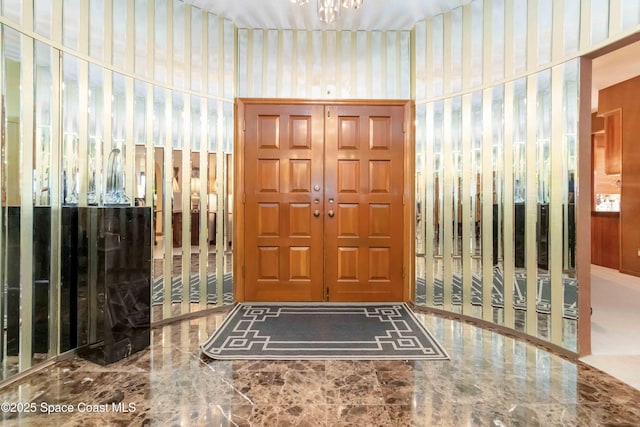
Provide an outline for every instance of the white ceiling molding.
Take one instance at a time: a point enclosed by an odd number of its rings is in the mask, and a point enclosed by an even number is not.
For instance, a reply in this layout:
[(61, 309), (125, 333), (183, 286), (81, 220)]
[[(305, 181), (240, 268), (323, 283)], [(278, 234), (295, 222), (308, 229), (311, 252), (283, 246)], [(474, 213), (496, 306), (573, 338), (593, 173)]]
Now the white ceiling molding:
[(310, 0), (304, 7), (293, 3), (289, 0), (185, 0), (185, 2), (201, 8), (219, 16), (229, 19), (239, 28), (256, 29), (341, 30), (366, 30), (370, 31), (379, 30), (409, 30), (413, 28), (416, 22), (447, 12), (471, 1), (472, 0), (364, 0), (362, 6), (356, 10), (348, 9), (343, 9), (340, 16), (333, 24), (322, 24), (317, 16), (316, 0)]

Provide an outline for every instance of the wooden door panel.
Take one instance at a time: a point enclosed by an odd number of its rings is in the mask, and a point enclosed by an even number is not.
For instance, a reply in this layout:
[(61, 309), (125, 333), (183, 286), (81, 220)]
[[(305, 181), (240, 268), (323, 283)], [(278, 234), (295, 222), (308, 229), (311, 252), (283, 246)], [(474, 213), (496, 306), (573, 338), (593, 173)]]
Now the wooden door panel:
[(329, 289), (330, 301), (401, 301), (403, 297), (402, 267), (403, 263), (403, 210), (402, 197), (404, 185), (404, 137), (403, 130), (404, 108), (399, 106), (339, 106), (329, 106), (325, 126), (325, 169), (327, 209), (334, 210), (335, 216), (325, 218), (325, 284)]
[(404, 183), (404, 106), (247, 104), (244, 109), (245, 245), (245, 299), (252, 301), (362, 301), (401, 301), (403, 297), (403, 208), (402, 199)]
[[(245, 106), (245, 281), (245, 296), (248, 301), (321, 301), (324, 296), (323, 263), (323, 215), (314, 216), (314, 210), (322, 211), (324, 202), (321, 195), (323, 183), (323, 107), (315, 106), (254, 104)], [(313, 189), (314, 185), (319, 185), (319, 192)]]

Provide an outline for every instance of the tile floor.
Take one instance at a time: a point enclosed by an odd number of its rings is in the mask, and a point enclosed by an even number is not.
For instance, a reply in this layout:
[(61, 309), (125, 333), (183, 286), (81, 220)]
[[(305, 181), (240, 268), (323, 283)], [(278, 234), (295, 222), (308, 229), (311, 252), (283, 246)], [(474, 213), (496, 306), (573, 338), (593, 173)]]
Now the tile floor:
[(77, 358), (57, 363), (1, 390), (1, 402), (15, 403), (11, 409), (23, 409), (21, 414), (3, 410), (4, 425), (70, 425), (273, 426), (510, 426), (555, 426), (640, 425), (640, 392), (616, 379), (581, 362), (574, 363), (522, 342), (466, 324), (425, 314), (417, 315), (452, 356), (449, 361), (321, 361), (303, 362), (215, 361), (201, 356), (198, 345), (221, 323), (223, 315), (219, 313), (152, 329), (152, 347), (105, 368)]

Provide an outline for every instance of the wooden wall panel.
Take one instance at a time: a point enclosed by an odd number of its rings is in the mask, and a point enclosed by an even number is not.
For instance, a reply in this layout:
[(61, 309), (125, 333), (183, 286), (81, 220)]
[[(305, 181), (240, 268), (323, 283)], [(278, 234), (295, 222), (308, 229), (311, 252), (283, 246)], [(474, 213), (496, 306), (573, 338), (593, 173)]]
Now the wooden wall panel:
[(637, 219), (640, 215), (640, 106), (638, 100), (640, 96), (640, 76), (599, 91), (598, 115), (605, 115), (618, 109), (622, 110), (621, 168), (622, 182), (621, 186), (620, 239), (620, 270), (624, 273), (640, 276), (640, 257), (638, 253), (640, 246), (640, 228), (637, 224)]
[(619, 255), (620, 245), (619, 215), (617, 213), (603, 212), (592, 212), (591, 259), (592, 264), (598, 265), (618, 270), (620, 267), (620, 259)]

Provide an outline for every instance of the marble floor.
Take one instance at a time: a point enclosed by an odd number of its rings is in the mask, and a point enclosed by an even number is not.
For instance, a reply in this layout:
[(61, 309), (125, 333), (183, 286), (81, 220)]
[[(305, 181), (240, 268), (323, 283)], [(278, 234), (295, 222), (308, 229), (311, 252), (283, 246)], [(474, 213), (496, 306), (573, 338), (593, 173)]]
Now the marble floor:
[(599, 266), (591, 265), (591, 304), (593, 308), (591, 323), (592, 354), (581, 359), (583, 361), (618, 378), (624, 382), (640, 390), (640, 323), (640, 277), (623, 274), (619, 271)]
[(565, 426), (640, 425), (640, 392), (584, 363), (568, 361), (531, 345), (474, 326), (424, 314), (417, 314), (452, 357), (447, 361), (308, 361), (304, 362), (216, 361), (201, 356), (198, 345), (206, 339), (221, 322), (223, 315), (219, 313), (152, 329), (152, 347), (117, 363), (104, 367), (76, 358), (56, 363), (0, 390), (4, 425), (30, 426), (75, 425), (263, 426)]

